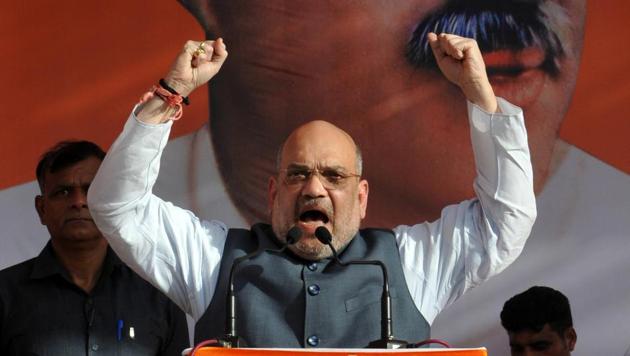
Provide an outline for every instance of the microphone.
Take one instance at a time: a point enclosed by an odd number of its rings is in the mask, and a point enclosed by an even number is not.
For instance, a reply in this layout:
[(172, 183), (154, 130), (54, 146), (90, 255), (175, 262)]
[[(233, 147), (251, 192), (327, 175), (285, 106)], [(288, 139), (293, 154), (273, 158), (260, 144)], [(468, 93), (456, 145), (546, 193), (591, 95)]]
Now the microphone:
[(285, 242), (282, 243), (282, 247), (276, 250), (272, 249), (259, 249), (253, 252), (237, 258), (233, 262), (229, 276), (229, 285), (226, 298), (227, 302), (226, 315), (226, 324), (225, 326), (226, 334), (224, 338), (218, 342), (225, 348), (239, 348), (239, 340), (237, 332), (236, 299), (236, 294), (234, 288), (234, 278), (237, 267), (243, 262), (254, 258), (265, 252), (281, 253), (285, 251), (288, 246), (298, 242), (302, 235), (302, 230), (294, 225), (287, 233)]
[(345, 267), (352, 265), (376, 265), (380, 267), (383, 275), (383, 290), (381, 298), (381, 339), (370, 342), (368, 348), (396, 349), (401, 348), (407, 348), (408, 342), (401, 340), (396, 340), (393, 335), (392, 309), (391, 304), (391, 295), (390, 297), (387, 269), (382, 261), (374, 260), (359, 260), (344, 262), (339, 259), (338, 254), (332, 243), (332, 235), (325, 226), (319, 226), (315, 232), (316, 238), (322, 243), (329, 246), (332, 252), (334, 261), (338, 264)]

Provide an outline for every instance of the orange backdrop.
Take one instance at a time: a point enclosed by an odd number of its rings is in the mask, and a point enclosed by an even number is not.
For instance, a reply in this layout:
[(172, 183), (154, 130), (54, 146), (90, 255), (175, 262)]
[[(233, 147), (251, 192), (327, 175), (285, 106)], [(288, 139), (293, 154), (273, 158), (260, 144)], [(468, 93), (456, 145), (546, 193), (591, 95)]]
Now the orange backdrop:
[[(107, 149), (121, 130), (133, 104), (167, 71), (174, 56), (187, 39), (202, 39), (205, 35), (192, 16), (175, 1), (44, 1), (4, 1), (0, 7), (0, 32), (3, 46), (0, 67), (4, 73), (0, 87), (2, 102), (2, 128), (0, 132), (2, 172), (0, 176), (0, 189), (33, 180), (35, 166), (41, 153), (60, 140), (70, 138), (93, 140)], [(185, 108), (185, 119), (174, 126), (174, 137), (194, 130), (207, 120), (208, 103), (206, 90), (198, 90), (191, 97), (192, 105)]]
[(630, 37), (630, 27), (627, 22), (630, 15), (630, 0), (589, 0), (587, 6), (586, 29), (582, 60), (574, 96), (566, 118), (561, 129), (561, 137), (589, 153), (630, 174), (630, 88), (630, 49), (627, 44)]
[[(168, 68), (170, 60), (187, 39), (203, 39), (203, 33), (193, 18), (175, 1), (140, 2), (115, 0), (103, 2), (42, 0), (37, 2), (5, 1), (0, 6), (0, 34), (3, 46), (0, 67), (3, 73), (0, 94), (2, 99), (0, 141), (0, 161), (4, 164), (0, 176), (0, 189), (33, 180), (35, 166), (40, 154), (59, 140), (73, 138), (93, 140), (107, 149), (119, 131), (133, 104)], [(572, 105), (561, 129), (561, 137), (593, 155), (630, 174), (630, 145), (627, 138), (630, 132), (630, 50), (626, 44), (630, 35), (630, 26), (626, 25), (630, 2), (623, 0), (594, 0), (588, 2), (587, 23), (582, 64)], [(185, 117), (174, 126), (174, 137), (193, 131), (207, 120), (207, 90), (198, 90), (191, 97), (192, 105), (185, 108)]]

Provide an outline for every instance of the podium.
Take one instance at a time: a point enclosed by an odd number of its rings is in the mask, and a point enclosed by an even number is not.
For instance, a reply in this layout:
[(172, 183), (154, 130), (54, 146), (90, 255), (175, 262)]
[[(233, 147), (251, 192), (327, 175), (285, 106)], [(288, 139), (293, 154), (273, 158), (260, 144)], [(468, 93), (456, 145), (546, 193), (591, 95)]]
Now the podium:
[[(393, 350), (379, 349), (279, 349), (259, 349), (237, 348), (203, 347), (196, 352), (195, 356), (288, 356), (292, 355), (305, 356), (372, 356), (381, 355), (392, 356), (396, 355), (407, 356), (487, 356), (487, 350), (484, 348), (476, 348), (468, 349), (454, 348), (432, 349), (397, 349)], [(188, 356), (188, 353), (183, 354)]]

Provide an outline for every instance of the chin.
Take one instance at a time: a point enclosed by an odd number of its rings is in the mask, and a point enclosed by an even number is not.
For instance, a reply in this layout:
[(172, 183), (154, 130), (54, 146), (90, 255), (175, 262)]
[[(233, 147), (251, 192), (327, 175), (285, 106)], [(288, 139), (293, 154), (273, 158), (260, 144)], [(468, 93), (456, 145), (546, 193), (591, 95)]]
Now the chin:
[(100, 232), (86, 231), (76, 231), (66, 235), (66, 240), (79, 241), (93, 241), (102, 240), (104, 239)]
[(318, 241), (314, 241), (314, 244), (308, 243), (301, 243), (301, 241), (295, 246), (291, 246), (290, 248), (293, 253), (302, 258), (308, 260), (312, 261), (316, 261), (324, 259), (332, 256), (332, 252), (328, 247), (323, 245)]

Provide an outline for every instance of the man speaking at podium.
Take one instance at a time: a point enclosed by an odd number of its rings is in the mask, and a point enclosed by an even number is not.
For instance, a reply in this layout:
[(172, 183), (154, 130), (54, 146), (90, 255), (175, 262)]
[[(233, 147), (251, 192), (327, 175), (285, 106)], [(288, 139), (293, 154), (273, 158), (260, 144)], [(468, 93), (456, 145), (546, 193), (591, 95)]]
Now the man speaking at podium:
[[(430, 325), (438, 313), (465, 292), (506, 268), (521, 252), (536, 216), (532, 171), (522, 110), (494, 96), (476, 41), (448, 34), (430, 34), (428, 39), (442, 74), (466, 95), (477, 174), (474, 184), (477, 198), (446, 207), (437, 221), (390, 229), (358, 229), (367, 212), (369, 185), (361, 176), (363, 162), (359, 148), (348, 133), (322, 120), (308, 122), (292, 132), (279, 150), (276, 174), (268, 179), (268, 201), (271, 224), (255, 224), (250, 230), (230, 229), (218, 221), (201, 221), (190, 212), (176, 207), (151, 193), (158, 174), (161, 154), (166, 144), (173, 119), (181, 116), (181, 102), (191, 91), (209, 81), (219, 70), (228, 55), (223, 40), (187, 43), (163, 81), (134, 109), (121, 134), (111, 148), (91, 186), (88, 198), (93, 218), (121, 258), (198, 320), (205, 314), (197, 328), (204, 337), (223, 337), (226, 318), (226, 291), (234, 259), (255, 251), (281, 248), (293, 226), (301, 229), (303, 237), (289, 247), (290, 253), (265, 252), (240, 264), (234, 275), (238, 337), (249, 347), (364, 347), (380, 338), (380, 299), (383, 283), (382, 271), (376, 266), (343, 266), (330, 258), (332, 249), (315, 238), (315, 229), (324, 226), (332, 235), (332, 243), (342, 261), (379, 260), (387, 267), (392, 301), (393, 336), (413, 343), (430, 337)], [(416, 132), (418, 141), (432, 133)], [(390, 175), (407, 175), (403, 170)]]

